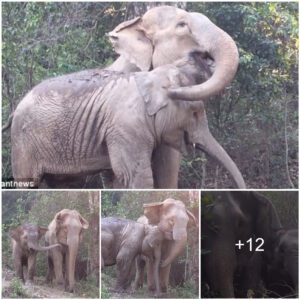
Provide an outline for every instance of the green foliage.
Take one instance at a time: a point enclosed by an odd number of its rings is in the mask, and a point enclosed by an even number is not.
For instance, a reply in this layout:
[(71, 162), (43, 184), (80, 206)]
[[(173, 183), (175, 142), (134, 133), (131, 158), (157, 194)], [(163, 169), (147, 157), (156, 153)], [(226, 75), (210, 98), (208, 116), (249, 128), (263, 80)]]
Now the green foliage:
[(24, 290), (22, 286), (22, 284), (20, 280), (16, 278), (13, 278), (10, 283), (9, 290), (9, 298), (30, 298)]

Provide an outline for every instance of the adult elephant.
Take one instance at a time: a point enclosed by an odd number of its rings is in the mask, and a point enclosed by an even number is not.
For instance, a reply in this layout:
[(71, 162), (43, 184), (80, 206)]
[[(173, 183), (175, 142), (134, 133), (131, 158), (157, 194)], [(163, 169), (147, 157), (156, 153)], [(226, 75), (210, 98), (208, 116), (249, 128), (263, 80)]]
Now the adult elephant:
[[(174, 7), (162, 6), (150, 10), (142, 17), (122, 23), (109, 34), (116, 50), (120, 54), (120, 58), (107, 69), (109, 70), (127, 72), (139, 70), (143, 71), (173, 62), (185, 55), (193, 49), (199, 50), (213, 74), (210, 79), (203, 83), (168, 90), (169, 96), (175, 99), (181, 98), (186, 100), (205, 99), (222, 91), (231, 81), (235, 74), (238, 63), (238, 55), (237, 48), (231, 37), (215, 25), (204, 16), (198, 13), (190, 13)], [(154, 181), (154, 186), (158, 188), (177, 188), (180, 159), (180, 153), (166, 144), (158, 144), (154, 151), (152, 164)], [(203, 132), (201, 132), (201, 149), (222, 163), (235, 179), (238, 188), (245, 188), (245, 183), (237, 167), (224, 150), (210, 133), (204, 111), (203, 116)], [(58, 184), (56, 180), (57, 176), (49, 174), (49, 185), (53, 187), (59, 185), (66, 188), (66, 182), (65, 176), (58, 175)], [(81, 76), (91, 76), (96, 72), (89, 70), (67, 76), (70, 82)], [(75, 184), (82, 185), (85, 181), (80, 178)], [(53, 98), (49, 97), (48, 101), (53, 102)], [(102, 73), (98, 68), (97, 72)]]
[(87, 229), (89, 225), (88, 221), (83, 218), (76, 210), (64, 209), (55, 215), (54, 219), (49, 223), (48, 230), (45, 236), (46, 243), (49, 245), (58, 244), (62, 246), (59, 248), (49, 250), (48, 255), (48, 266), (47, 281), (51, 281), (54, 279), (57, 284), (64, 284), (67, 291), (72, 292), (74, 291), (75, 277), (75, 267), (78, 251), (82, 237), (83, 230)]
[[(252, 237), (252, 250), (262, 242), (259, 240), (255, 242), (257, 238), (261, 238), (265, 241), (262, 247), (265, 252), (271, 251), (273, 238), (277, 230), (281, 229), (281, 225), (275, 209), (270, 200), (257, 193), (251, 192), (235, 192), (210, 192), (204, 193), (202, 201), (206, 201), (202, 211), (202, 248), (206, 253), (202, 255), (202, 276), (207, 282), (214, 294), (226, 298), (233, 298), (238, 293), (233, 287), (241, 283), (246, 293), (250, 288), (254, 293), (258, 291), (259, 286), (251, 286), (254, 278), (260, 278), (261, 267), (260, 269), (262, 257), (258, 254), (263, 252), (250, 251), (249, 241)], [(239, 242), (245, 245), (240, 248), (238, 246)], [(259, 285), (259, 279), (255, 282)], [(253, 272), (250, 276), (249, 272)]]
[[(159, 67), (149, 72), (141, 72), (126, 74), (107, 70), (99, 73), (95, 70), (93, 74), (88, 73), (84, 76), (83, 72), (79, 74), (66, 75), (44, 81), (31, 90), (20, 103), (16, 109), (12, 127), (12, 168), (15, 180), (20, 182), (33, 180), (38, 188), (47, 174), (80, 175), (92, 174), (107, 169), (112, 169), (115, 176), (114, 186), (125, 188), (153, 188), (154, 182), (152, 168), (152, 154), (158, 145), (165, 144), (183, 152), (191, 143), (205, 149), (207, 145), (203, 138), (207, 133), (207, 122), (202, 100), (195, 101), (173, 100), (167, 93), (167, 88), (191, 85), (205, 80), (209, 71), (203, 61), (202, 52), (193, 51), (188, 55), (172, 64)], [(231, 173), (237, 185), (244, 183), (241, 174), (226, 152), (221, 147), (220, 151), (227, 160), (224, 165)]]
[[(157, 225), (159, 229), (163, 232), (166, 238), (162, 243), (162, 247), (160, 271), (160, 283), (162, 292), (166, 292), (169, 284), (169, 275), (172, 262), (183, 252), (187, 243), (187, 229), (188, 225), (193, 225), (197, 226), (197, 220), (193, 214), (188, 210), (186, 209), (185, 205), (182, 201), (173, 199), (165, 199), (163, 202), (144, 204), (144, 218), (138, 220), (146, 224)], [(153, 264), (147, 262), (147, 281), (149, 290), (154, 290), (155, 286), (155, 282), (153, 276)], [(136, 282), (142, 284), (143, 272), (139, 271), (139, 276), (142, 278), (136, 278)]]
[[(206, 99), (211, 96), (219, 94), (232, 80), (236, 72), (239, 58), (236, 44), (230, 36), (214, 24), (205, 16), (199, 13), (189, 12), (170, 6), (159, 6), (151, 9), (142, 16), (122, 23), (109, 33), (110, 40), (120, 57), (109, 69), (120, 71), (138, 69), (143, 71), (173, 62), (182, 57), (192, 49), (196, 49), (202, 52), (213, 74), (209, 80), (199, 85), (171, 90), (169, 92), (175, 99)], [(153, 157), (153, 170), (156, 188), (177, 188), (180, 163), (181, 156), (179, 152), (166, 145), (160, 145), (155, 151)], [(202, 138), (205, 146), (201, 149), (224, 164), (229, 164), (229, 160), (220, 146), (211, 135), (208, 129)], [(246, 188), (242, 177), (237, 184), (237, 188)]]

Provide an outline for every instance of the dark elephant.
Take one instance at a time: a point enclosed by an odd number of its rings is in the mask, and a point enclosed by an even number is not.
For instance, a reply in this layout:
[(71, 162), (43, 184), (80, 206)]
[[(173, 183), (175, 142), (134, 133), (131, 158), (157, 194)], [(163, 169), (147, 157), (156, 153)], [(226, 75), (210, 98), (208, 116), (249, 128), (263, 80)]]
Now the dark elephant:
[[(236, 296), (245, 297), (248, 290), (252, 290), (256, 297), (259, 292), (259, 285), (261, 269), (262, 252), (254, 252), (262, 241), (256, 239), (260, 238), (264, 240), (261, 248), (266, 252), (271, 250), (272, 240), (277, 230), (281, 229), (281, 225), (277, 213), (270, 200), (259, 194), (254, 192), (208, 192), (203, 194), (202, 241), (202, 247), (203, 251), (202, 260), (202, 277), (210, 287), (213, 296), (217, 296), (227, 298), (232, 298)], [(240, 242), (245, 245), (239, 249), (237, 245)], [(250, 244), (249, 239), (252, 239), (252, 251), (250, 251)], [(233, 287), (238, 285), (242, 287), (238, 290)], [(245, 293), (242, 295), (238, 294), (241, 290)]]
[(113, 265), (117, 264), (117, 275), (116, 290), (124, 290), (130, 285), (130, 272), (135, 258), (141, 254), (146, 256), (150, 260), (154, 267), (152, 276), (155, 278), (156, 292), (157, 297), (160, 293), (159, 276), (158, 272), (161, 255), (161, 244), (164, 238), (164, 234), (157, 226), (145, 225), (141, 223), (129, 220), (110, 217), (101, 219), (101, 267)]
[(274, 297), (297, 297), (298, 293), (298, 229), (282, 229), (277, 232), (274, 241), (272, 254), (268, 264), (265, 267), (264, 279), (269, 296)]
[[(9, 234), (11, 238), (12, 244), (12, 249), (13, 261), (16, 273), (17, 276), (24, 282), (28, 282), (33, 281), (35, 271), (35, 267), (36, 257), (38, 251), (46, 251), (53, 248), (60, 247), (60, 244), (54, 244), (50, 246), (46, 247), (40, 246), (38, 243), (41, 238), (49, 230), (46, 228), (31, 224), (25, 224), (16, 228), (10, 229)], [(24, 279), (24, 268), (27, 267), (27, 274)]]

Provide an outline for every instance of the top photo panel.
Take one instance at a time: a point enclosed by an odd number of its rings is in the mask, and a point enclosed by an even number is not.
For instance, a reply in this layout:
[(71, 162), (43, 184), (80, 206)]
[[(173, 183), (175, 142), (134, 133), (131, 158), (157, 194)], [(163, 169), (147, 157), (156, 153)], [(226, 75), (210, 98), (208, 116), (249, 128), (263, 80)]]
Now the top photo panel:
[(216, 2), (169, 3), (149, 2), (2, 2), (2, 188), (59, 188), (192, 189), (268, 189), (298, 189), (298, 3)]

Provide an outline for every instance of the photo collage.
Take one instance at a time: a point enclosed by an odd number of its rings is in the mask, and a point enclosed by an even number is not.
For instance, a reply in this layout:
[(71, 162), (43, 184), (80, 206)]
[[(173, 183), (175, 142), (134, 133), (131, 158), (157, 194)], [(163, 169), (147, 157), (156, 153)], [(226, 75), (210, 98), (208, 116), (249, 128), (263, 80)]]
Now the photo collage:
[(298, 298), (299, 279), (299, 153), (298, 120), (299, 2), (289, 2), (141, 2), (1, 1), (2, 32), (2, 113), (1, 270), (1, 299), (68, 299), (123, 299)]

